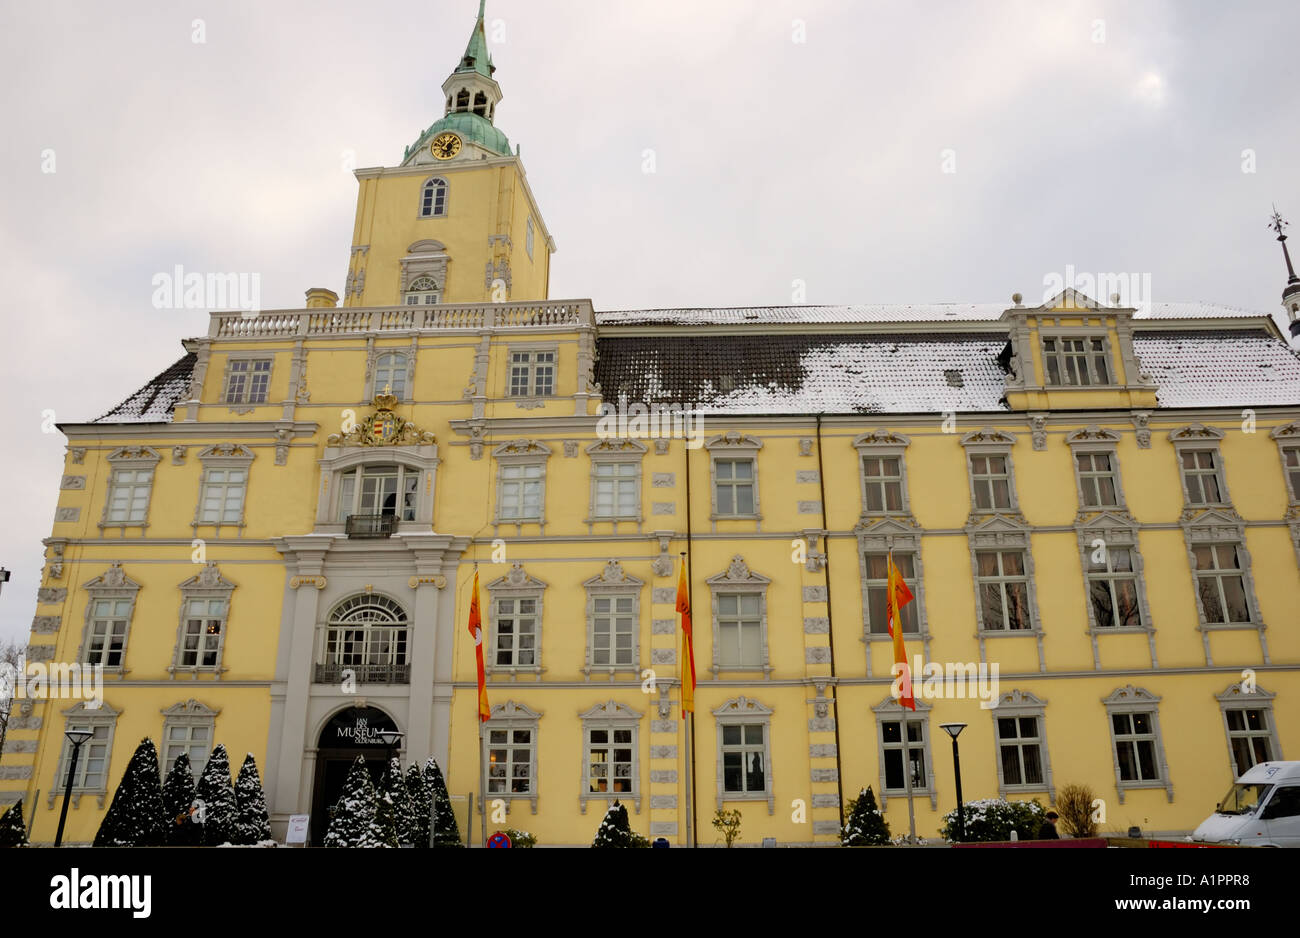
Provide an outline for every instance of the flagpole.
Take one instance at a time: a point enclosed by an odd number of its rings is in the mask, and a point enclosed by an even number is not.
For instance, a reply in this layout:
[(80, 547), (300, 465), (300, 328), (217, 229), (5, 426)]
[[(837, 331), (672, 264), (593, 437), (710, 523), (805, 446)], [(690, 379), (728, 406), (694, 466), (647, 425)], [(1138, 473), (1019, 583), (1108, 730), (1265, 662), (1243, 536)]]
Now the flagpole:
[(486, 849), (487, 833), (487, 811), (485, 774), (486, 770), (484, 724), (479, 718), (479, 785), (482, 841), (482, 846)]
[[(685, 821), (686, 827), (686, 847), (695, 847), (694, 752), (694, 713), (692, 692), (692, 709), (688, 718), (683, 720), (685, 724), (685, 791), (687, 808)], [(688, 646), (687, 638), (683, 630), (678, 670), (681, 685), (680, 689), (684, 689), (686, 680), (690, 679), (691, 654), (694, 645)], [(686, 587), (688, 607), (690, 604), (690, 579), (688, 574)], [(687, 552), (680, 552), (683, 565), (687, 565), (689, 561)]]
[(903, 747), (905, 782), (909, 819), (909, 843), (916, 844), (916, 829), (913, 797), (912, 774), (912, 762), (910, 754), (910, 742), (908, 729), (907, 712), (900, 699), (899, 704), (902, 717), (901, 723)]

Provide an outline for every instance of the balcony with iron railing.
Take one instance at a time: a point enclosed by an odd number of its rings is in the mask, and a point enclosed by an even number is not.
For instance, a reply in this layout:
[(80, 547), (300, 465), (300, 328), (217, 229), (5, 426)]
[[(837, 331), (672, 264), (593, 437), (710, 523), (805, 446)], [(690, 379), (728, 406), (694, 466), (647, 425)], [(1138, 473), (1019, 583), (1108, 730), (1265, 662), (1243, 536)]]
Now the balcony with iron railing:
[(376, 684), (410, 684), (410, 663), (356, 664), (330, 663), (316, 663), (314, 682), (320, 684), (340, 684), (347, 678), (359, 684), (369, 683)]
[(209, 338), (229, 338), (246, 339), (331, 336), (363, 333), (464, 332), (595, 327), (594, 315), (590, 300), (547, 301), (492, 304), (442, 304), (375, 308), (353, 307), (329, 307), (298, 310), (216, 311), (210, 313)]
[(345, 520), (345, 533), (350, 538), (387, 538), (396, 532), (398, 520), (396, 514), (351, 514)]

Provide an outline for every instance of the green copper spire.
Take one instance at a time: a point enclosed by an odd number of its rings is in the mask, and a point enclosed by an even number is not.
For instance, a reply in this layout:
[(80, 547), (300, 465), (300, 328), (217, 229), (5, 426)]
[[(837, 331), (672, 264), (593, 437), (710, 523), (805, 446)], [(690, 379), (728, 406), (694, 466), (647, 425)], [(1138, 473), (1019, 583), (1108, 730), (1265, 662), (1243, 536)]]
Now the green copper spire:
[(473, 31), (461, 62), (454, 72), (474, 71), (488, 78), (492, 77), (495, 67), (492, 63), (488, 50), (484, 24), (485, 8), (485, 0), (480, 0), (478, 15)]

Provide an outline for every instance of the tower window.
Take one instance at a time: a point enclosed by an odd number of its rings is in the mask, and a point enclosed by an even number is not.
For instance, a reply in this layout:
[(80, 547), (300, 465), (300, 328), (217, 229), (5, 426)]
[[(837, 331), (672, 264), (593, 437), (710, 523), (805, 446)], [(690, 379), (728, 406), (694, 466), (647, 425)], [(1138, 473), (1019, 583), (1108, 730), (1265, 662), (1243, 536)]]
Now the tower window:
[(447, 203), (449, 186), (446, 180), (440, 177), (433, 177), (424, 184), (421, 197), (420, 212), (421, 217), (444, 217), (447, 213)]
[(461, 88), (456, 97), (456, 111), (469, 111), (470, 95), (468, 89)]
[(431, 277), (418, 277), (408, 287), (405, 297), (405, 305), (434, 305), (438, 303), (440, 298), (440, 292), (437, 284)]
[(474, 113), (481, 116), (486, 116), (488, 104), (486, 94), (480, 91), (475, 95), (474, 102)]

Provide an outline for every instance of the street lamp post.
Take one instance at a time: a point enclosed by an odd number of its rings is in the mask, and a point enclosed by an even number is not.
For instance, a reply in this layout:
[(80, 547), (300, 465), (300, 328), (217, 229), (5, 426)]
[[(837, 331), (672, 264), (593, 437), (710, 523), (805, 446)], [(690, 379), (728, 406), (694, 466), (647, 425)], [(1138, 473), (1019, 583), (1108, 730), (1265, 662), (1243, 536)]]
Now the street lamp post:
[(391, 762), (394, 755), (394, 751), (400, 744), (405, 734), (395, 730), (384, 730), (377, 734), (384, 744), (386, 748), (386, 765)]
[(957, 817), (958, 827), (956, 841), (961, 842), (965, 839), (963, 798), (961, 784), (961, 779), (958, 737), (968, 724), (960, 723), (945, 723), (940, 726), (949, 734), (952, 740), (957, 803)]
[(72, 744), (72, 750), (69, 761), (69, 765), (63, 801), (54, 846), (59, 848), (63, 836), (70, 797), (78, 759), (80, 746), (93, 736), (93, 730), (69, 730), (64, 734)]

